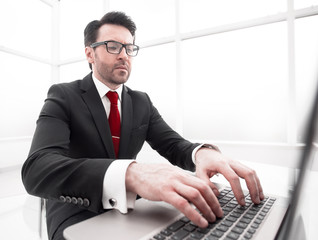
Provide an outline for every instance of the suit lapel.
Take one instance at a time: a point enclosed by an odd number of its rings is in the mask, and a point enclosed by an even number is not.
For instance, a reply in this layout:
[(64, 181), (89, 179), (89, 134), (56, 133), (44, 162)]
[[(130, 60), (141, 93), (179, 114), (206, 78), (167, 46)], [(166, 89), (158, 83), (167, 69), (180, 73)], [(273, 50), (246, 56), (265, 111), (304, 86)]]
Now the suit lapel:
[(127, 87), (123, 86), (122, 97), (122, 105), (121, 134), (120, 144), (119, 151), (119, 158), (126, 158), (127, 150), (129, 146), (130, 137), (132, 126), (133, 117), (132, 106), (132, 101), (131, 97), (128, 93), (128, 91)]
[(81, 82), (81, 89), (83, 90), (82, 97), (86, 104), (87, 104), (89, 111), (90, 111), (101, 138), (103, 142), (107, 152), (110, 158), (115, 158), (115, 152), (114, 152), (110, 129), (108, 123), (106, 116), (105, 110), (102, 103), (97, 90), (94, 84), (92, 79), (91, 74), (88, 74)]

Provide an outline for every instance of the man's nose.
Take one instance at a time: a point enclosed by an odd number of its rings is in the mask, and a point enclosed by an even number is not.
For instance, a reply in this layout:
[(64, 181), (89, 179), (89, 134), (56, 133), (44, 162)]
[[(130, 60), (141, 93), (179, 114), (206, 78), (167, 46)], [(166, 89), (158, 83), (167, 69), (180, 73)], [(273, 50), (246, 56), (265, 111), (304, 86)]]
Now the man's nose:
[(122, 59), (126, 59), (126, 61), (129, 57), (126, 52), (126, 48), (125, 50), (124, 46), (121, 50), (121, 51), (118, 55), (119, 58)]

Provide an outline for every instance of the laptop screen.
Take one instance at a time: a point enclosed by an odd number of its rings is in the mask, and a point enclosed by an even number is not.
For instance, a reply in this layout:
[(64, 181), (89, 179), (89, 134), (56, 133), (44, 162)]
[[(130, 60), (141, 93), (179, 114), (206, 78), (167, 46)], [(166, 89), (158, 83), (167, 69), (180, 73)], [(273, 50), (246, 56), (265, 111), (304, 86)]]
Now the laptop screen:
[(301, 158), (299, 162), (299, 173), (298, 177), (287, 213), (282, 223), (279, 231), (275, 239), (279, 240), (284, 239), (299, 239), (304, 240), (309, 238), (305, 235), (308, 231), (306, 224), (310, 218), (311, 206), (312, 206), (310, 202), (313, 198), (308, 196), (315, 193), (308, 191), (316, 188), (308, 186), (313, 183), (311, 178), (313, 173), (311, 170), (312, 164), (314, 160), (318, 156), (316, 155), (318, 148), (318, 133), (317, 135), (318, 127), (318, 88), (314, 97), (312, 109), (308, 119), (305, 131), (305, 136), (306, 136), (304, 149), (301, 155)]

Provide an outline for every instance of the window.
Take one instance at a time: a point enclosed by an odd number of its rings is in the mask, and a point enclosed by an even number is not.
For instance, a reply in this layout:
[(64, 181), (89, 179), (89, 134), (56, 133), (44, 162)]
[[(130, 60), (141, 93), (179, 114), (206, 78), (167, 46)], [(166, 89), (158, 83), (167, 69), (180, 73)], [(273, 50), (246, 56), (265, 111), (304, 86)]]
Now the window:
[(137, 23), (136, 43), (142, 48), (134, 62), (132, 74), (127, 86), (149, 93), (154, 104), (170, 125), (187, 138), (191, 140), (243, 143), (256, 142), (260, 144), (278, 144), (294, 146), (304, 141), (302, 130), (304, 126), (317, 80), (318, 36), (315, 30), (318, 23), (318, 0), (273, 0), (263, 1), (244, 0), (240, 1), (230, 0), (220, 1), (198, 0), (163, 0), (159, 1), (137, 0), (133, 1), (127, 0), (3, 0), (0, 4), (0, 20), (2, 35), (0, 42), (0, 61), (2, 65), (1, 109), (4, 117), (0, 121), (0, 145), (7, 144), (14, 139), (28, 138), (26, 145), (30, 143), (38, 114), (45, 98), (49, 86), (54, 83), (67, 82), (84, 77), (90, 71), (84, 55), (83, 30), (88, 22), (100, 18), (107, 11), (114, 10), (126, 12)]
[(286, 28), (284, 23), (276, 23), (261, 26), (188, 40), (182, 43), (184, 94), (184, 134), (187, 138), (196, 139), (232, 141), (286, 142), (287, 102), (288, 95), (286, 54), (287, 50)]
[(318, 25), (318, 16), (310, 16), (312, 17), (301, 18), (296, 20), (295, 25), (295, 39), (296, 61), (296, 101), (297, 105), (296, 114), (298, 125), (298, 136), (297, 140), (302, 143), (304, 140), (303, 132), (311, 106), (316, 89), (317, 91), (318, 73), (318, 33), (316, 29)]

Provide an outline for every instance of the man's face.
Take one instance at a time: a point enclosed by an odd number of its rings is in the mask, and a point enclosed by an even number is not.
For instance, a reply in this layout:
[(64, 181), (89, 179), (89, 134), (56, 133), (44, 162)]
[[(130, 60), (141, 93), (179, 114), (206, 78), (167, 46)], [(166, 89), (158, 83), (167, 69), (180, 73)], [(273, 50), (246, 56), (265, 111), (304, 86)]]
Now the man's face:
[[(107, 52), (105, 45), (101, 45), (94, 48), (86, 47), (85, 51), (88, 62), (92, 64), (93, 73), (96, 77), (110, 88), (115, 89), (119, 87), (119, 85), (125, 83), (128, 79), (130, 75), (131, 69), (132, 58), (126, 54), (125, 48), (118, 54), (112, 54)], [(124, 27), (116, 25), (110, 24), (104, 24), (99, 30), (96, 42), (109, 41), (111, 40), (119, 42), (123, 44), (133, 44), (134, 39), (129, 30)]]

